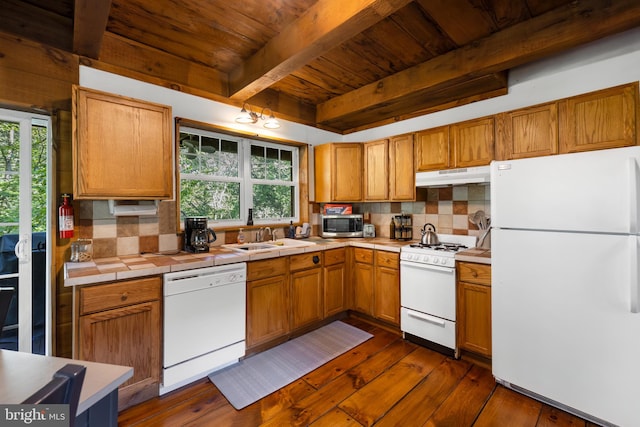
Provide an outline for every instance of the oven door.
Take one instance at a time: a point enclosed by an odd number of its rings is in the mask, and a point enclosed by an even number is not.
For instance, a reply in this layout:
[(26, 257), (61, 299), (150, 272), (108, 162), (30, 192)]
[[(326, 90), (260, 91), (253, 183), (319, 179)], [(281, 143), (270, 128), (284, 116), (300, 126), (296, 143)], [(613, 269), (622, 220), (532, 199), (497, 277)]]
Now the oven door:
[(401, 306), (410, 309), (451, 321), (456, 321), (456, 301), (455, 268), (429, 265), (404, 260), (400, 262)]

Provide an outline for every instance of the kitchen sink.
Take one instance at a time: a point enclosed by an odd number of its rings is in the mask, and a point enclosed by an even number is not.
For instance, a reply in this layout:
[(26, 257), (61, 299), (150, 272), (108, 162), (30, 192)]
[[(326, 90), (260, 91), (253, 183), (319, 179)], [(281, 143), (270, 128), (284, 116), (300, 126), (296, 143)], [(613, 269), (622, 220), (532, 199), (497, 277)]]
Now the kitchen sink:
[(263, 252), (284, 249), (282, 248), (299, 247), (313, 246), (316, 244), (312, 242), (286, 238), (285, 238), (274, 241), (249, 243), (229, 244), (222, 245), (223, 247), (245, 253), (249, 252), (253, 253), (258, 252)]

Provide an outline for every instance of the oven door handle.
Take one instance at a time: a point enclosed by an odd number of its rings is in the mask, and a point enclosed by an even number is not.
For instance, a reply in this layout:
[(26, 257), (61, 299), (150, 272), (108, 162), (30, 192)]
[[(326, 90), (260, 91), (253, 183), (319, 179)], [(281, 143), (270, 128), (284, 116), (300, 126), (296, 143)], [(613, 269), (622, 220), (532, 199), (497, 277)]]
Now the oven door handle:
[(430, 270), (450, 273), (454, 273), (456, 268), (450, 267), (444, 267), (435, 265), (405, 261), (404, 260), (400, 262), (401, 266), (405, 265), (405, 266), (419, 269), (424, 270)]
[(439, 318), (422, 313), (418, 313), (413, 311), (408, 311), (408, 315), (415, 318), (426, 321), (433, 324), (444, 327), (446, 325), (445, 321)]

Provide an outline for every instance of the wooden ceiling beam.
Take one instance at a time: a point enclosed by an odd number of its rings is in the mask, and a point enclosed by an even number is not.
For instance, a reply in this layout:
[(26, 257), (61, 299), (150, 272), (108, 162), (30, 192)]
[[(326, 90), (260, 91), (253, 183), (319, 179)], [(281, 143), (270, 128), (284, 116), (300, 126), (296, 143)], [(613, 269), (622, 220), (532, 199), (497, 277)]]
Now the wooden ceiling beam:
[(81, 56), (98, 59), (111, 7), (111, 0), (75, 0), (74, 15), (73, 38), (73, 52)]
[(471, 44), (327, 101), (317, 106), (317, 122), (321, 124), (334, 122), (341, 117), (368, 110), (425, 89), (439, 87), (463, 78), (498, 72), (542, 58), (640, 25), (640, 3), (636, 0), (577, 0), (569, 4), (494, 34)]
[(230, 73), (230, 91), (232, 99), (241, 100), (250, 98), (336, 46), (348, 40), (408, 4), (412, 0), (319, 0), (297, 20), (288, 26), (242, 65)]
[(72, 43), (70, 35), (71, 33), (72, 23), (71, 19), (57, 14), (24, 1), (16, 0), (2, 0), (1, 6), (2, 10), (0, 14), (0, 29), (5, 32), (15, 34), (27, 39), (39, 42), (55, 48), (70, 52)]

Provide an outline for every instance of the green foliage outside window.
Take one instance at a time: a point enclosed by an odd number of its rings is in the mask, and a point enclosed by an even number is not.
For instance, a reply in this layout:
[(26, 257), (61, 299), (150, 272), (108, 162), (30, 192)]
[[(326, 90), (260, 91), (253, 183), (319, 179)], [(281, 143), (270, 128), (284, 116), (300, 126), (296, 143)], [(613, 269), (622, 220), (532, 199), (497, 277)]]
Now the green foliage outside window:
[[(0, 235), (18, 233), (19, 209), (19, 184), (20, 150), (19, 123), (7, 121), (0, 121), (0, 223), (15, 223), (16, 225), (0, 226)], [(47, 156), (47, 127), (33, 125), (32, 130), (32, 232), (39, 232), (46, 231), (46, 215), (47, 197), (46, 189), (47, 185), (46, 178)]]
[[(297, 189), (294, 158), (295, 148), (262, 143), (255, 141), (236, 141), (222, 137), (209, 136), (205, 133), (184, 131), (180, 133), (179, 158), (181, 193), (180, 212), (181, 219), (188, 216), (202, 216), (215, 220), (239, 221), (244, 219), (243, 215), (248, 207), (252, 207), (254, 220), (291, 218), (296, 215), (295, 196)], [(248, 145), (248, 159), (244, 158), (243, 143)], [(246, 178), (242, 171), (243, 163), (248, 170), (249, 174)], [(247, 198), (241, 192), (250, 190), (251, 196)]]

